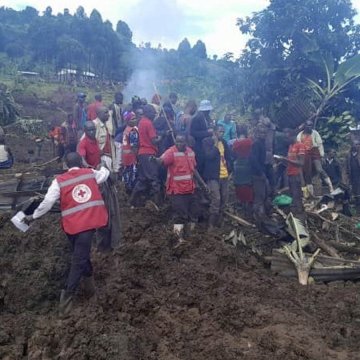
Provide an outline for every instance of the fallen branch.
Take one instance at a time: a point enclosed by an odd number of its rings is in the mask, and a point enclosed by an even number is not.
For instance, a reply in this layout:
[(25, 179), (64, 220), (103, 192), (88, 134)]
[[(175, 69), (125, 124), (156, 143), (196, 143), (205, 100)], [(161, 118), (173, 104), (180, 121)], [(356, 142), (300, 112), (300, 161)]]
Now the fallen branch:
[(360, 255), (360, 248), (358, 247), (354, 247), (336, 242), (337, 241), (329, 241), (329, 244), (336, 249), (343, 252), (354, 253), (352, 254)]
[(33, 165), (33, 167), (41, 167), (47, 165), (56, 161), (59, 160), (60, 157), (58, 156), (44, 163), (36, 165)]
[[(317, 218), (334, 226), (335, 225), (333, 221), (327, 219), (319, 214), (313, 213), (315, 212), (306, 211), (307, 214), (313, 217)], [(341, 231), (347, 234), (351, 235), (357, 239), (358, 240), (360, 240), (360, 237), (356, 234), (346, 229), (339, 225), (338, 224), (339, 231)]]
[(234, 215), (227, 211), (223, 212), (228, 216), (242, 225), (249, 227), (255, 227), (255, 225), (250, 223), (247, 221), (235, 215)]
[(325, 241), (321, 239), (314, 233), (312, 233), (312, 237), (311, 240), (320, 248), (326, 253), (331, 256), (337, 258), (341, 258), (341, 257), (338, 253), (335, 248), (327, 244), (326, 243)]

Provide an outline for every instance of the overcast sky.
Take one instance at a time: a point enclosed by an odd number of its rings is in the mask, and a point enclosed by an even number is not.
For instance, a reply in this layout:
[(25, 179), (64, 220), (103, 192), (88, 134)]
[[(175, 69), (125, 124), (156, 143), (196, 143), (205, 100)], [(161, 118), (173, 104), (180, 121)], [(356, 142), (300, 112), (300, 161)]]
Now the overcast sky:
[[(161, 43), (163, 47), (171, 48), (176, 47), (183, 38), (187, 37), (192, 45), (199, 39), (205, 42), (209, 55), (215, 54), (222, 55), (227, 52), (232, 52), (238, 56), (246, 43), (246, 38), (242, 35), (236, 25), (236, 18), (249, 15), (253, 12), (261, 10), (268, 5), (269, 0), (126, 0), (104, 0), (100, 1), (90, 0), (83, 1), (73, 0), (0, 0), (0, 5), (19, 10), (31, 5), (41, 12), (48, 6), (52, 7), (54, 13), (63, 12), (63, 8), (68, 8), (72, 14), (79, 5), (83, 6), (88, 16), (94, 7), (100, 12), (104, 20), (110, 20), (115, 28), (117, 20), (123, 20), (128, 23), (133, 33), (133, 41), (137, 43), (150, 41), (154, 47)], [(360, 0), (353, 0), (354, 7), (360, 12)]]

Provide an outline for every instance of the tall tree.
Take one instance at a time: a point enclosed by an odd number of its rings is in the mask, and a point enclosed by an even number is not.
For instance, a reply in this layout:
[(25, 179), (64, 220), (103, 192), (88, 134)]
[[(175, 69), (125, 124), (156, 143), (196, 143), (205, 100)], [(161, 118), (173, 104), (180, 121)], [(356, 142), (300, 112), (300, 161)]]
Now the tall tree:
[(301, 96), (302, 90), (298, 83), (307, 78), (324, 80), (324, 74), (321, 66), (315, 66), (311, 58), (315, 52), (327, 53), (338, 63), (343, 58), (352, 55), (360, 34), (360, 28), (354, 24), (355, 11), (352, 6), (350, 0), (272, 0), (267, 8), (244, 19), (238, 19), (238, 24), (241, 32), (251, 37), (240, 60), (241, 66), (248, 70), (245, 74), (248, 87), (248, 101), (255, 107), (263, 107), (270, 111), (283, 106), (283, 102), (288, 100), (292, 95)]
[(191, 47), (190, 43), (187, 38), (185, 38), (179, 43), (178, 50), (179, 54), (184, 55), (190, 55), (191, 51)]
[(116, 32), (126, 40), (131, 42), (133, 34), (132, 33), (127, 23), (121, 20), (119, 20), (116, 27)]
[(205, 43), (200, 40), (198, 40), (194, 46), (193, 45), (192, 51), (195, 57), (202, 59), (206, 59), (207, 58), (207, 54), (206, 47)]

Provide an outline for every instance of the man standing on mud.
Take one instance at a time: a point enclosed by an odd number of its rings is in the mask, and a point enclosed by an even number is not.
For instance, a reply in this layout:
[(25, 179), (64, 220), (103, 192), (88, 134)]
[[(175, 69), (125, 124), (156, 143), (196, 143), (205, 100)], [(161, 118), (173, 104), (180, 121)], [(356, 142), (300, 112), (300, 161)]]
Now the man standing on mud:
[(97, 116), (97, 109), (102, 106), (103, 106), (102, 99), (102, 95), (100, 94), (96, 94), (95, 97), (95, 101), (88, 106), (87, 111), (87, 119), (90, 121), (95, 120)]
[(149, 161), (151, 157), (156, 156), (158, 149), (156, 144), (160, 141), (160, 137), (157, 134), (153, 124), (156, 115), (156, 111), (152, 105), (145, 105), (143, 109), (144, 114), (138, 125), (139, 140), (138, 161), (138, 179), (130, 199), (130, 203), (132, 206), (136, 205), (139, 197), (147, 191), (154, 196), (154, 200), (157, 207), (160, 203), (160, 190), (159, 167), (157, 162)]
[(74, 115), (74, 120), (78, 137), (79, 138), (80, 138), (82, 134), (83, 128), (87, 120), (86, 103), (85, 105), (86, 94), (80, 92), (77, 96), (77, 100), (74, 108), (74, 112), (73, 117)]
[(305, 154), (306, 150), (304, 144), (297, 141), (296, 134), (295, 130), (291, 129), (284, 129), (284, 132), (289, 142), (288, 154), (287, 158), (279, 158), (287, 164), (287, 172), (290, 194), (292, 198), (291, 210), (293, 214), (302, 220), (305, 220), (305, 216), (303, 204), (302, 199), (302, 182), (301, 171), (304, 164)]
[(323, 141), (320, 135), (317, 131), (313, 129), (314, 124), (311, 120), (307, 120), (305, 124), (304, 130), (300, 132), (297, 136), (297, 140), (302, 143), (303, 143), (306, 149), (305, 160), (304, 169), (303, 167), (304, 178), (309, 192), (311, 196), (314, 196), (314, 190), (312, 182), (313, 173), (312, 172), (313, 166), (317, 175), (318, 173), (328, 186), (331, 193), (333, 190), (333, 186), (331, 181), (329, 177), (324, 170), (322, 166), (322, 162), (325, 154), (324, 153)]
[(99, 106), (96, 111), (97, 117), (93, 122), (96, 128), (96, 134), (95, 136), (100, 148), (101, 152), (101, 160), (105, 163), (109, 170), (113, 170), (113, 160), (115, 151), (113, 141), (108, 128), (107, 123), (109, 119), (109, 112), (108, 108), (104, 106)]
[(255, 139), (251, 151), (249, 162), (251, 168), (254, 196), (254, 202), (253, 206), (254, 218), (260, 228), (262, 223), (266, 217), (265, 206), (269, 192), (267, 188), (269, 187), (266, 175), (266, 149), (265, 140), (267, 133), (267, 129), (262, 126), (258, 126), (255, 133)]
[(168, 168), (168, 173), (166, 185), (166, 192), (171, 201), (173, 214), (174, 224), (173, 230), (178, 240), (178, 245), (184, 242), (183, 235), (185, 224), (189, 223), (190, 228), (189, 231), (193, 229), (197, 220), (196, 207), (196, 198), (194, 194), (195, 190), (195, 176), (205, 189), (207, 188), (204, 182), (201, 178), (196, 170), (196, 165), (195, 154), (191, 148), (186, 146), (186, 140), (184, 135), (177, 135), (175, 145), (171, 147), (159, 158), (151, 157), (151, 162), (161, 164)]
[(98, 171), (92, 169), (82, 168), (82, 159), (78, 153), (68, 153), (65, 158), (66, 163), (69, 169), (66, 173), (60, 175), (55, 178), (49, 188), (45, 197), (33, 214), (26, 216), (25, 220), (29, 222), (41, 217), (49, 211), (57, 200), (60, 200), (61, 216), (62, 227), (70, 242), (73, 250), (70, 270), (67, 281), (66, 288), (61, 291), (60, 304), (60, 314), (65, 315), (69, 313), (71, 309), (73, 297), (82, 277), (83, 277), (84, 289), (89, 297), (94, 296), (95, 290), (93, 275), (93, 270), (90, 258), (92, 239), (96, 229), (103, 227), (108, 223), (108, 213), (99, 189), (98, 184), (105, 182), (109, 175), (109, 171), (103, 167)]

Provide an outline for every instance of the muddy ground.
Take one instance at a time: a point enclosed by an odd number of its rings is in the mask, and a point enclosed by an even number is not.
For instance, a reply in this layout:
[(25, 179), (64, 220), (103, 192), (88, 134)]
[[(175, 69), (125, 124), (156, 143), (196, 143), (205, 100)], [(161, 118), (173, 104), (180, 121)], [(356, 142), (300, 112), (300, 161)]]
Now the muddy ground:
[(360, 285), (351, 282), (324, 284), (302, 287), (292, 280), (273, 276), (258, 259), (241, 248), (236, 249), (223, 243), (220, 232), (209, 235), (200, 227), (182, 249), (174, 250), (171, 244), (172, 236), (164, 213), (159, 215), (148, 209), (133, 210), (123, 207), (123, 244), (113, 254), (105, 255), (93, 251), (97, 297), (89, 302), (79, 293), (72, 316), (61, 320), (56, 314), (59, 292), (64, 284), (70, 259), (67, 241), (60, 229), (58, 214), (51, 214), (36, 222), (29, 233), (23, 235), (14, 229), (5, 214), (1, 219), (0, 266), (0, 359), (155, 359), (164, 360), (241, 359), (360, 359)]
[[(260, 360), (291, 360), (296, 359), (319, 360), (360, 360), (360, 284), (351, 282), (319, 284), (303, 287), (294, 280), (274, 276), (260, 259), (242, 247), (235, 248), (223, 242), (221, 230), (208, 235), (200, 225), (182, 249), (173, 249), (167, 208), (160, 214), (148, 209), (131, 210), (122, 199), (122, 246), (113, 253), (105, 255), (93, 250), (93, 261), (98, 295), (89, 302), (79, 290), (71, 318), (63, 319), (58, 318), (57, 308), (60, 291), (64, 286), (70, 261), (69, 246), (59, 224), (59, 215), (52, 213), (35, 222), (28, 233), (20, 234), (9, 221), (10, 214), (0, 214), (0, 359), (8, 360), (19, 359), (42, 360), (48, 359), (165, 360), (228, 360), (237, 359)], [(27, 148), (33, 144), (15, 139), (13, 145), (20, 144), (14, 151), (26, 158)], [(52, 156), (47, 144), (44, 161)], [(27, 164), (18, 164), (21, 170), (26, 169)]]

